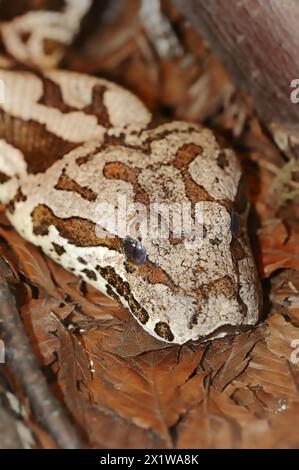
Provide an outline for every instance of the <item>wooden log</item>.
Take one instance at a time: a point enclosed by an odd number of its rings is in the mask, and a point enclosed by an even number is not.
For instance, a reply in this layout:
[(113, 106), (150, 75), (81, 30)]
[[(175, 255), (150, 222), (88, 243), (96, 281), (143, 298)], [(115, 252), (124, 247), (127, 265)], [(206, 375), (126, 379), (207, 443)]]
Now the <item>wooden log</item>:
[(236, 84), (253, 98), (254, 105), (262, 120), (266, 123), (279, 147), (286, 153), (299, 155), (299, 101), (299, 80), (299, 2), (290, 0), (187, 0), (174, 0), (175, 3), (219, 56), (229, 71)]

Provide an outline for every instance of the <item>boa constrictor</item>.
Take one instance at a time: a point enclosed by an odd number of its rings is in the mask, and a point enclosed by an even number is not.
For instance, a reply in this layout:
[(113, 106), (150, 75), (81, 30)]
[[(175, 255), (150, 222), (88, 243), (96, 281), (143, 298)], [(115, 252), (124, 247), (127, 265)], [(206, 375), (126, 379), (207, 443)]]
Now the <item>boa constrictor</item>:
[[(160, 340), (182, 344), (189, 340), (218, 337), (241, 326), (253, 325), (259, 320), (260, 294), (256, 270), (247, 235), (248, 205), (239, 163), (233, 151), (220, 147), (211, 131), (198, 125), (182, 122), (173, 122), (155, 126), (150, 113), (133, 94), (106, 80), (73, 72), (54, 70), (39, 72), (3, 69), (0, 73), (1, 96), (0, 111), (0, 201), (5, 205), (8, 218), (19, 233), (64, 267), (126, 306), (146, 331)], [(140, 227), (156, 203), (169, 207), (191, 204), (191, 219), (196, 220), (195, 205), (202, 215), (200, 243), (186, 243), (190, 237), (189, 231), (176, 235), (176, 223), (172, 223), (168, 237), (162, 237), (160, 231), (145, 237)], [(120, 209), (120, 196), (125, 197), (127, 205), (136, 203), (149, 210), (141, 216), (129, 215), (129, 226), (135, 226), (135, 236), (116, 226), (99, 230), (104, 217), (112, 218), (111, 208)], [(12, 50), (15, 43), (9, 41), (9, 23), (5, 37)], [(161, 213), (157, 219), (164, 221)]]

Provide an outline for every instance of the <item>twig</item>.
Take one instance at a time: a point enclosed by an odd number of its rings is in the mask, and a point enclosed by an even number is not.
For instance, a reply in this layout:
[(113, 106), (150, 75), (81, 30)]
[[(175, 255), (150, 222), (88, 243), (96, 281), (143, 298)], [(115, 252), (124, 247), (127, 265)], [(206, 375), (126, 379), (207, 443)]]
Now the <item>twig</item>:
[(48, 431), (59, 447), (64, 449), (81, 448), (83, 447), (80, 437), (68, 418), (64, 409), (58, 400), (54, 398), (50, 391), (46, 381), (33, 354), (17, 310), (15, 300), (11, 292), (7, 281), (9, 274), (9, 268), (0, 255), (0, 324), (2, 335), (5, 345), (6, 359), (19, 380), (30, 402), (34, 414), (36, 418)]

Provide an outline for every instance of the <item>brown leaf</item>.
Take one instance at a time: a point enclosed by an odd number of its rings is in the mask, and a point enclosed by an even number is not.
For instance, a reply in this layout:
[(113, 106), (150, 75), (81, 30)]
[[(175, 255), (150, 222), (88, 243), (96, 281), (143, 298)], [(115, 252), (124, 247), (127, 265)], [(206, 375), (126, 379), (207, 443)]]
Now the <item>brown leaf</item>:
[(128, 320), (124, 322), (116, 318), (105, 322), (97, 322), (95, 329), (84, 334), (84, 338), (88, 337), (88, 342), (91, 342), (100, 350), (113, 353), (121, 357), (132, 357), (137, 356), (145, 352), (165, 349), (173, 347), (173, 345), (168, 343), (163, 343), (145, 332), (143, 328), (139, 325), (132, 315), (128, 315)]
[(30, 337), (32, 346), (43, 365), (50, 364), (56, 358), (55, 353), (59, 347), (59, 339), (53, 334), (57, 329), (59, 321), (53, 311), (55, 308), (59, 308), (59, 300), (49, 296), (45, 296), (44, 298), (38, 299), (31, 299), (22, 309), (22, 316), (26, 329), (27, 333)]
[(85, 283), (84, 284), (86, 292), (83, 293), (80, 288), (82, 284), (82, 279), (67, 271), (49, 258), (47, 258), (47, 264), (53, 277), (57, 286), (57, 289), (61, 296), (66, 297), (69, 302), (72, 303), (78, 307), (82, 313), (94, 319), (112, 319), (114, 315), (127, 318), (123, 311), (114, 301), (98, 291), (97, 291), (90, 286), (87, 289)]
[(17, 256), (20, 263), (20, 268), (23, 273), (30, 278), (33, 283), (44, 288), (49, 293), (55, 296), (57, 292), (56, 288), (52, 280), (50, 272), (42, 254), (36, 247), (27, 242), (22, 238), (12, 229), (7, 230), (0, 226), (0, 234), (10, 245)]
[[(206, 392), (205, 399), (195, 407), (191, 409), (179, 425), (177, 430), (178, 434), (177, 448), (184, 448), (283, 448), (288, 447), (293, 448), (298, 446), (298, 434), (295, 430), (299, 424), (298, 411), (298, 403), (290, 406), (285, 405), (268, 414), (267, 418), (255, 414), (256, 408), (251, 409), (250, 407), (238, 404), (226, 395), (212, 388)], [(257, 401), (249, 389), (249, 402)]]
[[(291, 323), (286, 321), (282, 315), (276, 313), (271, 315), (267, 322), (269, 326), (269, 333), (265, 339), (268, 347), (271, 352), (277, 356), (286, 360), (287, 361), (291, 361), (291, 355), (294, 349), (292, 346), (292, 340), (299, 340), (299, 328), (294, 327)], [(299, 373), (299, 366), (298, 371)]]
[(145, 449), (161, 448), (165, 447), (163, 440), (157, 436), (142, 429), (133, 423), (121, 418), (106, 408), (95, 405), (89, 405), (85, 413), (85, 421), (88, 425), (86, 429), (92, 447), (110, 449), (136, 449), (140, 448)]
[(58, 384), (63, 394), (64, 400), (69, 410), (75, 419), (84, 429), (86, 426), (85, 417), (85, 413), (88, 403), (88, 399), (85, 393), (84, 395), (80, 389), (80, 384), (82, 385), (83, 381), (88, 381), (90, 377), (90, 365), (88, 357), (81, 344), (75, 336), (70, 331), (66, 330), (59, 321), (57, 324), (56, 334), (60, 344), (58, 352), (59, 365), (58, 380)]
[(268, 277), (275, 271), (282, 268), (288, 268), (299, 269), (299, 234), (293, 231), (289, 237), (285, 225), (278, 221), (274, 221), (274, 222), (263, 227), (259, 232), (259, 236), (262, 249), (262, 261), (264, 268), (264, 273), (265, 277)]
[[(92, 343), (87, 343), (86, 347), (93, 361), (95, 370), (93, 378), (87, 385), (95, 403), (106, 407), (125, 419), (144, 429), (150, 429), (163, 439), (168, 447), (172, 447), (172, 442), (169, 428), (175, 424), (179, 418), (193, 403), (202, 399), (202, 391), (200, 385), (204, 379), (205, 373), (191, 377), (197, 368), (202, 354), (201, 349), (194, 352), (187, 348), (173, 348), (156, 352), (149, 352), (135, 358), (124, 359), (112, 354), (100, 350)], [(187, 385), (189, 380), (193, 381), (195, 389)]]
[(246, 382), (250, 386), (262, 387), (267, 392), (276, 397), (284, 399), (298, 399), (298, 392), (295, 380), (287, 360), (283, 358), (279, 358), (268, 349), (266, 342), (258, 342), (252, 353), (252, 358), (247, 368), (242, 377), (242, 381)]
[(258, 342), (262, 340), (262, 335), (259, 331), (255, 331), (252, 333), (246, 333), (240, 334), (233, 339), (233, 343), (228, 345), (223, 342), (222, 343), (225, 347), (217, 351), (219, 359), (221, 359), (220, 364), (215, 369), (214, 345), (212, 345), (205, 358), (203, 366), (208, 362), (213, 369), (213, 384), (215, 388), (221, 391), (225, 389), (226, 386), (242, 373), (246, 368), (250, 360), (250, 353), (256, 344)]
[(284, 270), (277, 275), (271, 279), (272, 283), (272, 286), (270, 295), (270, 299), (273, 305), (273, 310), (283, 314), (288, 317), (294, 326), (299, 327), (299, 272), (292, 270)]
[(241, 448), (244, 434), (248, 429), (256, 420), (245, 408), (238, 406), (224, 394), (219, 392), (212, 388), (206, 392), (205, 399), (196, 407), (190, 410), (178, 427), (178, 436), (177, 447), (180, 448)]

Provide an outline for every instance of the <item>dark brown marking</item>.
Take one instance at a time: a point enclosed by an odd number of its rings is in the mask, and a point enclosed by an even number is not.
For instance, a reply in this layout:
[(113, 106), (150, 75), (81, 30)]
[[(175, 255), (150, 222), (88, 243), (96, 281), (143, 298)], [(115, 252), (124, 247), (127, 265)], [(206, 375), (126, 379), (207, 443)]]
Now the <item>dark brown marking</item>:
[(186, 195), (192, 204), (195, 204), (199, 201), (214, 201), (215, 199), (201, 186), (200, 186), (196, 183), (194, 181), (188, 171), (183, 171), (183, 175), (185, 186)]
[[(163, 140), (172, 134), (177, 134), (178, 130), (178, 129), (164, 129), (164, 130), (154, 135), (150, 135), (146, 140), (145, 144), (148, 148), (148, 152), (150, 152), (150, 148), (151, 144), (152, 143), (156, 141)], [(190, 135), (194, 132), (198, 132), (199, 126), (190, 124), (186, 129), (179, 129), (179, 134), (185, 134)], [(151, 129), (149, 128), (155, 129), (156, 127), (154, 123), (153, 127), (152, 128), (149, 124), (146, 129)], [(200, 148), (199, 145), (198, 148)]]
[(180, 170), (184, 181), (186, 194), (191, 203), (195, 204), (199, 201), (214, 201), (214, 199), (203, 187), (198, 185), (192, 178), (190, 174), (188, 169), (189, 165), (194, 159), (198, 155), (202, 153), (202, 149), (200, 146), (193, 144), (183, 144), (178, 150), (174, 159), (173, 164), (176, 168)]
[(77, 259), (81, 264), (86, 265), (87, 265), (87, 261), (83, 258), (82, 257), (78, 257)]
[(134, 168), (129, 167), (123, 163), (117, 161), (111, 162), (106, 163), (103, 169), (103, 173), (106, 179), (119, 179), (136, 185), (138, 173)]
[(106, 163), (103, 169), (103, 175), (108, 179), (117, 179), (131, 183), (133, 185), (135, 196), (135, 201), (148, 205), (150, 201), (148, 193), (146, 192), (138, 182), (139, 169), (132, 168), (118, 161), (113, 161), (115, 162), (110, 162)]
[(213, 246), (218, 246), (221, 242), (221, 240), (220, 240), (216, 237), (213, 239), (209, 239), (209, 243)]
[(103, 96), (106, 91), (106, 87), (102, 85), (98, 84), (93, 86), (92, 95), (91, 103), (81, 110), (87, 114), (95, 115), (99, 124), (106, 128), (112, 127), (111, 126), (107, 109), (104, 103)]
[(218, 156), (217, 159), (217, 164), (220, 168), (224, 170), (228, 165), (229, 167), (229, 163), (227, 159), (226, 155), (224, 151), (221, 151)]
[[(104, 267), (96, 266), (96, 269), (100, 274), (116, 291), (119, 296), (124, 298), (127, 302), (132, 313), (142, 324), (146, 324), (149, 318), (148, 314), (142, 306), (137, 302), (132, 293), (128, 282), (123, 280), (115, 271), (112, 267), (108, 266)], [(114, 299), (115, 297), (113, 294), (112, 296)]]
[(244, 319), (247, 315), (248, 311), (248, 307), (243, 300), (238, 292), (237, 296), (237, 300), (239, 304), (239, 307), (241, 314), (243, 317)]
[(46, 171), (50, 167), (67, 153), (81, 144), (78, 143), (72, 143), (64, 140), (47, 130), (45, 125), (36, 122), (32, 120), (26, 121), (12, 116), (0, 109), (0, 138), (4, 138), (8, 143), (21, 151), (27, 164), (27, 172), (35, 174)]
[(37, 235), (48, 235), (49, 225), (54, 225), (57, 229), (62, 237), (68, 240), (73, 245), (81, 247), (103, 246), (117, 251), (121, 251), (121, 240), (117, 238), (107, 236), (102, 238), (98, 237), (96, 233), (96, 224), (86, 219), (78, 217), (72, 217), (63, 219), (55, 216), (51, 210), (47, 206), (39, 204), (32, 212), (33, 228), (33, 232)]
[(210, 292), (214, 292), (215, 296), (222, 294), (220, 293), (225, 293), (225, 295), (229, 298), (234, 296), (236, 289), (236, 283), (228, 276), (223, 276), (223, 277), (211, 283), (210, 284), (208, 288)]
[(217, 201), (221, 205), (226, 208), (229, 213), (230, 213), (232, 206), (232, 202), (224, 199), (220, 200), (213, 197), (201, 186), (196, 183), (192, 178), (189, 171), (189, 165), (197, 155), (198, 155), (202, 152), (202, 148), (200, 146), (193, 144), (183, 144), (177, 151), (173, 164), (176, 168), (180, 169), (184, 182), (185, 186), (185, 190), (186, 194), (192, 205), (192, 216), (194, 216), (194, 209), (193, 205), (200, 201)]
[[(38, 101), (38, 103), (52, 108), (58, 109), (60, 112), (65, 113), (76, 111), (76, 109), (68, 105), (64, 102), (60, 86), (50, 79), (44, 76), (40, 76), (43, 86), (43, 93), (41, 97)], [(57, 43), (56, 46), (57, 48)]]
[(76, 160), (76, 164), (80, 167), (82, 165), (87, 163), (92, 157), (92, 155), (85, 155), (87, 156), (78, 157)]
[(168, 274), (160, 267), (156, 265), (152, 262), (147, 259), (144, 264), (140, 266), (136, 266), (136, 271), (138, 271), (138, 275), (146, 280), (149, 284), (162, 284), (168, 287), (172, 290), (176, 289), (177, 287), (174, 282)]
[[(88, 115), (92, 115), (96, 116), (98, 123), (106, 128), (110, 128), (111, 124), (109, 120), (109, 116), (103, 100), (103, 96), (106, 90), (106, 86), (98, 85), (93, 86), (91, 104), (81, 109), (67, 104), (64, 102), (60, 86), (47, 77), (41, 76), (41, 79), (43, 83), (43, 94), (38, 102), (46, 106), (58, 109), (61, 113), (78, 112), (82, 112)], [(48, 46), (48, 54), (54, 51), (59, 43), (56, 41), (48, 41), (44, 46)]]
[(64, 43), (53, 39), (48, 38), (44, 38), (43, 41), (43, 50), (44, 54), (48, 55), (52, 55), (58, 48), (58, 51), (61, 47), (65, 46)]
[(104, 140), (102, 144), (101, 145), (101, 150), (106, 150), (107, 148), (116, 147), (126, 147), (126, 148), (144, 153), (145, 155), (149, 155), (150, 153), (150, 148), (147, 141), (144, 143), (140, 142), (140, 144), (136, 143), (137, 144), (131, 144), (126, 142), (126, 134), (121, 132), (118, 136), (110, 135), (106, 132), (104, 136)]
[(193, 314), (188, 324), (188, 328), (191, 329), (198, 324), (198, 314)]
[[(104, 141), (101, 147), (102, 151), (103, 150), (112, 146), (124, 146), (129, 149), (136, 150), (142, 152), (146, 155), (151, 155), (151, 144), (156, 141), (162, 140), (171, 135), (177, 133), (177, 129), (167, 129), (155, 135), (151, 135), (144, 141), (139, 144), (130, 144), (126, 143), (126, 136), (124, 133), (120, 133), (117, 137), (109, 135), (107, 131), (104, 137)], [(197, 126), (192, 127), (191, 125), (186, 129), (178, 131), (183, 134), (190, 134), (193, 132), (198, 130)], [(131, 132), (138, 136), (143, 132), (143, 128), (139, 131)], [(147, 130), (156, 127), (151, 127), (151, 125), (147, 125)], [(202, 147), (197, 146), (198, 150)]]
[(244, 175), (242, 175), (239, 181), (236, 195), (234, 203), (234, 209), (240, 214), (244, 213), (248, 208), (249, 203), (248, 202), (247, 192), (247, 188), (245, 180)]
[(6, 206), (8, 211), (13, 214), (15, 210), (15, 207), (16, 203), (21, 202), (21, 201), (24, 202), (28, 199), (27, 198), (22, 192), (21, 188), (18, 188), (16, 195), (14, 197)]
[(114, 299), (116, 302), (122, 306), (124, 306), (123, 305), (120, 298), (115, 292), (112, 287), (108, 284), (105, 285), (106, 289), (107, 295)]
[(92, 191), (91, 189), (86, 186), (83, 187), (79, 185), (76, 181), (72, 179), (64, 172), (60, 175), (60, 176), (57, 183), (55, 187), (55, 189), (59, 190), (76, 192), (78, 194), (83, 198), (89, 201), (94, 202), (95, 202), (97, 198), (97, 194)]
[(184, 238), (182, 237), (172, 236), (174, 235), (170, 233), (169, 236), (169, 241), (171, 245), (175, 246), (183, 242)]
[(9, 176), (4, 173), (0, 171), (0, 184), (1, 184), (5, 183), (11, 179), (11, 176)]
[(60, 245), (53, 242), (52, 243), (53, 247), (57, 254), (60, 256), (66, 251), (63, 246)]
[(202, 154), (203, 150), (201, 146), (195, 144), (189, 143), (191, 144), (185, 144), (180, 147), (177, 152), (173, 163), (175, 167), (179, 169), (186, 168), (187, 168), (192, 161), (199, 155)]
[(95, 272), (91, 270), (87, 269), (84, 269), (80, 272), (82, 272), (91, 280), (97, 281), (95, 280), (97, 280), (97, 276)]
[(25, 31), (21, 33), (19, 34), (21, 35), (19, 35), (23, 44), (26, 44), (29, 40), (31, 37), (31, 32)]
[(235, 297), (238, 293), (238, 284), (233, 281), (229, 276), (223, 276), (223, 277), (215, 280), (203, 285), (199, 286), (196, 290), (196, 296), (198, 308), (196, 315), (200, 315), (202, 311), (202, 307), (206, 304), (210, 296), (216, 297), (224, 293), (226, 297), (231, 299)]
[(0, 19), (3, 21), (11, 21), (14, 17), (23, 15), (29, 11), (49, 10), (52, 11), (61, 11), (65, 4), (65, 0), (33, 0), (21, 1), (1, 0), (1, 6)]
[(158, 322), (155, 326), (154, 330), (157, 335), (162, 338), (170, 342), (171, 342), (174, 340), (174, 336), (172, 333), (170, 328), (168, 324), (164, 322)]
[(246, 256), (246, 252), (245, 252), (243, 247), (239, 240), (233, 237), (231, 241), (230, 248), (231, 253), (233, 260), (239, 261), (245, 258)]

